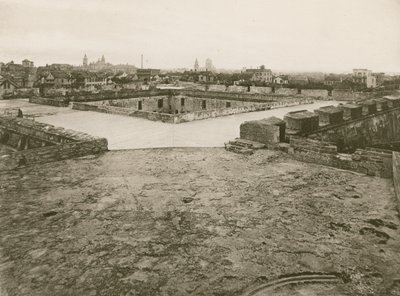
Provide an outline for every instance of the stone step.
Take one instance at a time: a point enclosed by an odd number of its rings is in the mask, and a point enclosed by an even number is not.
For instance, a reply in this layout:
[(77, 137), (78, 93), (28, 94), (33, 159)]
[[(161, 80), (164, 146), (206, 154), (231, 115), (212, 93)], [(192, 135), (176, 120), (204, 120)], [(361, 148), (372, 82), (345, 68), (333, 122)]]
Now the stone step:
[(262, 149), (266, 148), (266, 146), (265, 144), (249, 140), (237, 138), (234, 140), (229, 142), (229, 144), (240, 146), (252, 149)]
[(241, 146), (234, 145), (229, 143), (225, 143), (225, 148), (228, 152), (229, 151), (236, 153), (248, 155), (252, 155), (254, 152), (254, 150)]

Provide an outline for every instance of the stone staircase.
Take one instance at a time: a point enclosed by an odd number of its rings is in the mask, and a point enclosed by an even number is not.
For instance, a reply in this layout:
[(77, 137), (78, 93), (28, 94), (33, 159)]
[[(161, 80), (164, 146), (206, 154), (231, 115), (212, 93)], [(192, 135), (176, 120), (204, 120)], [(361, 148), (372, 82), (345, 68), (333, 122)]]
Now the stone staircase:
[(252, 155), (256, 149), (262, 149), (266, 148), (266, 145), (258, 142), (243, 139), (237, 138), (227, 143), (225, 143), (225, 148), (227, 151), (231, 151), (237, 153), (248, 155)]

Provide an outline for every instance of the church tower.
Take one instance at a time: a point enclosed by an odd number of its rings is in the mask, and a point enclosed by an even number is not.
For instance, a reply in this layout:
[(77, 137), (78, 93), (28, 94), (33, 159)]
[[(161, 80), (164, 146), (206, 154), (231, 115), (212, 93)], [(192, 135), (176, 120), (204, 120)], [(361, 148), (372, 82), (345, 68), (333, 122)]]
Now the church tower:
[(197, 58), (196, 58), (194, 66), (194, 70), (196, 73), (199, 69), (199, 66)]
[(102, 64), (105, 64), (105, 58), (103, 54), (101, 60)]
[(85, 53), (83, 60), (83, 66), (86, 67), (88, 66), (88, 59), (86, 54)]

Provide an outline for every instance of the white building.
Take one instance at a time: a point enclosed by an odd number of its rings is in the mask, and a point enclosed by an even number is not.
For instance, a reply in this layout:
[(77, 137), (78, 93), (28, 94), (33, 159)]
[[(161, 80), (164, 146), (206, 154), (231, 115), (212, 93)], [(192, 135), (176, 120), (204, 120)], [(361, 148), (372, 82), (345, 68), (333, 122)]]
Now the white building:
[(353, 69), (353, 82), (359, 84), (361, 84), (367, 87), (368, 88), (375, 88), (376, 86), (376, 77), (372, 75), (372, 71), (367, 69)]

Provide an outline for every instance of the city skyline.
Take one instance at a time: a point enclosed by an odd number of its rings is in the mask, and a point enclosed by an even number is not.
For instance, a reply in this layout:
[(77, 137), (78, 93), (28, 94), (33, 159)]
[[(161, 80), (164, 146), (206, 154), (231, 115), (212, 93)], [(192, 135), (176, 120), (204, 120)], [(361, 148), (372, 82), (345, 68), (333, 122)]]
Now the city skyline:
[(144, 53), (144, 66), (163, 69), (180, 68), (192, 68), (196, 57), (202, 66), (207, 58), (212, 58), (216, 68), (232, 69), (254, 68), (262, 64), (278, 71), (302, 71), (347, 72), (354, 68), (366, 68), (384, 72), (400, 72), (400, 2), (395, 0), (364, 1), (358, 0), (344, 1), (288, 0), (277, 3), (270, 1), (206, 1), (202, 3), (178, 0), (148, 4), (134, 1), (113, 1), (55, 1), (42, 0), (31, 2), (1, 0), (0, 5), (0, 62), (19, 62), (25, 58), (33, 60), (37, 66), (54, 63), (67, 63), (79, 66), (85, 53), (91, 62), (104, 55), (111, 64), (133, 64), (140, 68), (140, 55)]

